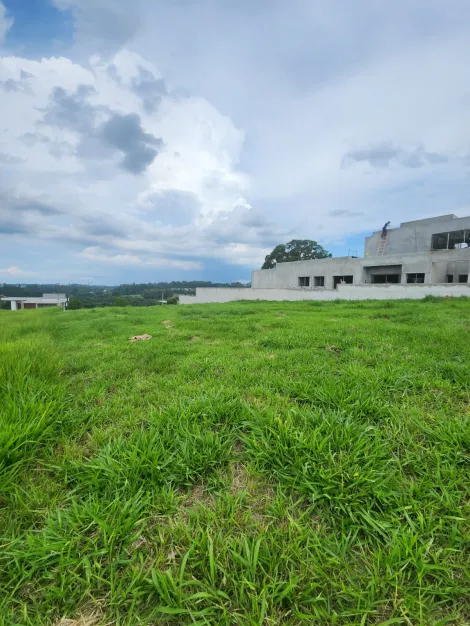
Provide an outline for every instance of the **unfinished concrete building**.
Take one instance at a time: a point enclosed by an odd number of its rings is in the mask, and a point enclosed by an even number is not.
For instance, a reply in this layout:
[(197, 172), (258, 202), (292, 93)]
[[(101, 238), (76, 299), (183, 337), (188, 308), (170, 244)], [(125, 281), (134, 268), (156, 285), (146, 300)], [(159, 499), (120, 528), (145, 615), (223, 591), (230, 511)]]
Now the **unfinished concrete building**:
[(453, 214), (406, 222), (383, 233), (378, 230), (365, 239), (364, 258), (346, 257), (279, 263), (273, 269), (252, 271), (252, 289), (232, 289), (198, 288), (194, 297), (182, 296), (179, 302), (223, 302), (242, 299), (294, 300), (315, 299), (370, 299), (419, 298), (429, 294), (442, 295), (470, 295), (469, 283), (470, 265), (470, 217), (459, 218)]

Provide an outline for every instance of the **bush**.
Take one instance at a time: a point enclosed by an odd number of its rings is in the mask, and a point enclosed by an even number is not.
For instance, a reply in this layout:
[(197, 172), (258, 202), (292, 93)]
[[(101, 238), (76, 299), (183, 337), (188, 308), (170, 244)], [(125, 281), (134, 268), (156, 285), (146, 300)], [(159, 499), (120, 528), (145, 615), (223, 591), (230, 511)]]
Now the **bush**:
[(67, 309), (72, 310), (82, 309), (82, 304), (79, 298), (74, 298), (70, 299), (67, 305)]
[(433, 302), (438, 303), (443, 301), (445, 299), (441, 296), (437, 296), (429, 294), (427, 294), (422, 300), (422, 302)]

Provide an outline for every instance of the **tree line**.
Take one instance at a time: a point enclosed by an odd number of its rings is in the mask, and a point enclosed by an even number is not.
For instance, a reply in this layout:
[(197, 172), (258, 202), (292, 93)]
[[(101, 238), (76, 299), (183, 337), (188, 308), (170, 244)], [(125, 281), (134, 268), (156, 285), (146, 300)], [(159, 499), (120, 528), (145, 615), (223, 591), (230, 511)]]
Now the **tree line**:
[[(73, 284), (64, 285), (60, 284), (6, 284), (0, 285), (0, 295), (8, 297), (20, 296), (27, 297), (40, 297), (44, 293), (65, 293), (69, 299), (68, 309), (91, 308), (113, 306), (150, 306), (161, 305), (163, 300), (170, 304), (177, 304), (179, 294), (194, 295), (197, 287), (246, 287), (250, 285), (237, 282), (229, 283), (220, 283), (208, 281), (173, 281), (169, 282), (137, 283), (121, 284), (117, 286)], [(332, 254), (314, 240), (292, 240), (285, 244), (279, 244), (265, 258), (262, 269), (272, 269), (279, 263), (316, 259), (331, 258)], [(9, 302), (1, 302), (1, 308), (10, 308)]]
[[(195, 295), (196, 287), (244, 287), (242, 283), (216, 283), (209, 281), (173, 281), (169, 282), (141, 283), (122, 284), (117, 286), (70, 284), (0, 284), (0, 295), (7, 297), (40, 297), (45, 293), (64, 293), (69, 299), (68, 308), (72, 309), (117, 306), (159, 306), (163, 300), (170, 304), (177, 304), (179, 294)], [(1, 308), (10, 309), (10, 302), (0, 302)]]

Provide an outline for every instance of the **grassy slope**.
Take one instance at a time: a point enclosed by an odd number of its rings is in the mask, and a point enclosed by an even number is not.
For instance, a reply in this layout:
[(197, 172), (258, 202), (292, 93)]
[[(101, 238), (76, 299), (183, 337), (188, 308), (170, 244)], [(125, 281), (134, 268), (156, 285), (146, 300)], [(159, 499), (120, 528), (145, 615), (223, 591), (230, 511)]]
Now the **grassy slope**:
[[(380, 303), (245, 303), (229, 305), (76, 311), (1, 312), (0, 323), (0, 624), (212, 624), (216, 625), (311, 624), (469, 624), (469, 604), (470, 302), (464, 300)], [(131, 334), (152, 333), (152, 341), (131, 344), (126, 341)]]

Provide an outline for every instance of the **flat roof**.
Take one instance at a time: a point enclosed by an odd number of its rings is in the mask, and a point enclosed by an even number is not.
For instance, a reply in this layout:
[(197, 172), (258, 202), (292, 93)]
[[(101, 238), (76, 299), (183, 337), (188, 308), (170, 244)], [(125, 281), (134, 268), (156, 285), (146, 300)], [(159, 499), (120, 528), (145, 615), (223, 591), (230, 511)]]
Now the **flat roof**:
[(18, 296), (16, 297), (1, 297), (1, 301), (12, 301), (28, 303), (48, 303), (52, 304), (59, 303), (67, 302), (67, 298), (65, 296), (58, 298), (29, 297), (24, 297)]
[(446, 221), (456, 219), (461, 219), (454, 214), (445, 214), (447, 215), (442, 215), (414, 220), (403, 222), (400, 223), (400, 227), (422, 223), (428, 223), (434, 221)]
[[(359, 260), (363, 258), (358, 256), (343, 256), (339, 257), (328, 257), (312, 259), (305, 259), (293, 261), (288, 261), (280, 262), (276, 263), (276, 266), (285, 265), (292, 266), (293, 264), (309, 262), (328, 262), (346, 260), (350, 261), (351, 260)], [(259, 270), (252, 270), (255, 271), (268, 271), (261, 269)], [(276, 269), (275, 268), (267, 268), (270, 269)]]

